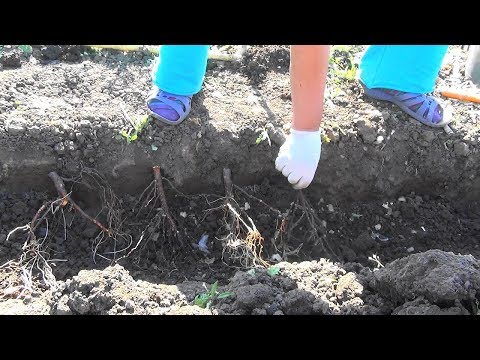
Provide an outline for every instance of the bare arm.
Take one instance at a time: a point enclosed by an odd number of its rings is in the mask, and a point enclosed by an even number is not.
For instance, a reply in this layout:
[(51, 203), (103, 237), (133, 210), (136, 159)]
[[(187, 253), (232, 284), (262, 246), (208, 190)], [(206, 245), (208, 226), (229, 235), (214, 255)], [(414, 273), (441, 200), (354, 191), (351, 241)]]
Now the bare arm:
[(307, 131), (316, 131), (319, 129), (323, 114), (323, 104), (330, 49), (330, 45), (291, 45), (291, 52), (290, 72), (293, 114), (292, 123), (292, 128), (296, 130)]

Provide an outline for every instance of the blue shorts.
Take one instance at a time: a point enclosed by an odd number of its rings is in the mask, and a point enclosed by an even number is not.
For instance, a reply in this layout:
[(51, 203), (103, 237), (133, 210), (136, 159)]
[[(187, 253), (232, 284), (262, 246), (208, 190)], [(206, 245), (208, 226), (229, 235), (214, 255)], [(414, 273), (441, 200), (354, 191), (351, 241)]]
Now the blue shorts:
[(367, 50), (363, 56), (359, 68), (360, 72), (359, 76), (361, 81), (369, 88), (384, 88), (415, 93), (427, 93), (432, 92), (444, 57), (448, 49), (448, 45), (371, 45)]
[(202, 86), (207, 64), (209, 45), (164, 45), (160, 47), (158, 62), (152, 76), (153, 83), (162, 90), (178, 95), (192, 95), (200, 91)]
[[(415, 93), (427, 93), (432, 91), (444, 57), (449, 45), (370, 45), (362, 58), (360, 65), (360, 80), (369, 88), (386, 88)], [(168, 92), (179, 95), (192, 95), (200, 91), (204, 79), (208, 56), (209, 45), (164, 45), (160, 47), (158, 64), (153, 73), (153, 83), (161, 89)]]

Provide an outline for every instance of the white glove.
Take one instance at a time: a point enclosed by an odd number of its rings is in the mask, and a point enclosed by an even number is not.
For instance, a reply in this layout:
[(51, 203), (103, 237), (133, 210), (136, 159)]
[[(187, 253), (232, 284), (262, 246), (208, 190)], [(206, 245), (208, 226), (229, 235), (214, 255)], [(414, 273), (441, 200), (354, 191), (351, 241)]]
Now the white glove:
[(288, 180), (292, 184), (294, 189), (302, 189), (309, 186), (313, 179), (320, 159), (321, 151), (321, 138), (320, 131), (301, 131), (292, 129), (285, 142), (280, 148), (275, 164), (277, 170), (281, 172)]

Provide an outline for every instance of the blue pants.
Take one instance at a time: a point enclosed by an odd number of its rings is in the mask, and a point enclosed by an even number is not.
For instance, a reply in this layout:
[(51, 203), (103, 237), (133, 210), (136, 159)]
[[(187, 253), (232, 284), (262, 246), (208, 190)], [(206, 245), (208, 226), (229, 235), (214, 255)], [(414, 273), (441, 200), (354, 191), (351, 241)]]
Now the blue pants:
[(369, 88), (384, 88), (415, 93), (427, 93), (432, 92), (444, 57), (448, 49), (448, 45), (372, 45), (367, 50), (363, 56), (359, 67), (360, 73), (360, 80)]
[[(368, 88), (386, 88), (417, 93), (427, 93), (432, 91), (443, 59), (448, 49), (448, 45), (372, 45), (367, 50), (360, 63), (360, 79)], [(153, 83), (163, 90), (178, 95), (193, 95), (200, 91), (205, 75), (209, 45), (164, 45), (160, 47), (158, 64), (153, 74)]]
[(207, 64), (209, 45), (161, 45), (159, 52), (159, 58), (156, 69), (154, 69), (152, 79), (154, 84), (162, 90), (169, 92), (176, 95), (192, 95), (200, 91), (202, 86)]

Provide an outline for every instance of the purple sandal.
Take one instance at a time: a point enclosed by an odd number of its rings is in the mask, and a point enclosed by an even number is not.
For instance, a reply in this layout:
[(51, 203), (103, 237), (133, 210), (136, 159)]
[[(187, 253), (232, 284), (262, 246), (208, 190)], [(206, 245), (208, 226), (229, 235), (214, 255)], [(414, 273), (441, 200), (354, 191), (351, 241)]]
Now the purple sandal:
[(178, 125), (190, 114), (192, 96), (175, 95), (164, 91), (154, 87), (147, 99), (147, 104), (148, 112), (152, 117), (170, 125)]
[(410, 93), (386, 89), (378, 88), (369, 89), (360, 81), (366, 95), (374, 99), (392, 102), (401, 108), (406, 113), (421, 123), (431, 127), (443, 127), (454, 119), (444, 112), (440, 104), (434, 98), (424, 94)]

